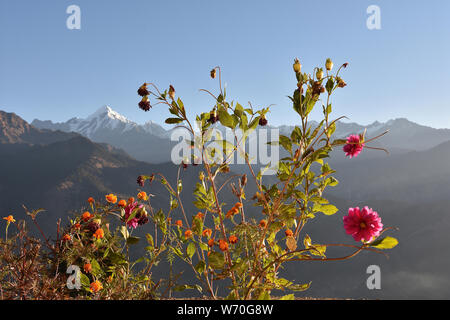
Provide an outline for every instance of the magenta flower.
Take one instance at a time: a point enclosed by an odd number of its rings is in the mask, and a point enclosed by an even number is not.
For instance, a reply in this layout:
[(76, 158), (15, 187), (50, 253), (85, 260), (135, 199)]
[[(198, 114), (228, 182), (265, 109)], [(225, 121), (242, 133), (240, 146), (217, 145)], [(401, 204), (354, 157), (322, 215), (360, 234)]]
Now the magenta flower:
[(351, 157), (349, 158), (356, 157), (360, 154), (363, 149), (365, 145), (362, 143), (361, 138), (359, 135), (350, 135), (347, 139), (347, 144), (343, 147), (343, 151), (347, 154), (345, 155)]
[[(138, 202), (133, 202), (135, 203), (130, 203), (124, 208), (125, 212), (125, 220), (126, 222), (138, 204)], [(131, 220), (127, 222), (127, 226), (136, 229), (138, 225), (139, 219), (139, 217), (136, 217), (136, 214)], [(143, 206), (144, 205), (140, 205), (139, 208), (142, 208)]]
[(361, 211), (359, 207), (353, 208), (349, 208), (349, 214), (343, 218), (344, 224), (345, 229), (347, 234), (352, 235), (355, 241), (371, 241), (374, 237), (378, 237), (382, 231), (383, 225), (379, 216), (377, 212), (374, 211), (366, 206)]

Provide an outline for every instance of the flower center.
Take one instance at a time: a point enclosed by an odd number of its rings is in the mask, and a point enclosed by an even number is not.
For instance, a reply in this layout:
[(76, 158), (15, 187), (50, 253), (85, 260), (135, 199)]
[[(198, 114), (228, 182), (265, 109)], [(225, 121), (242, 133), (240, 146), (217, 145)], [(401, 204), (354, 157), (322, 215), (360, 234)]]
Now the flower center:
[(361, 228), (364, 229), (367, 227), (365, 223), (363, 222), (361, 222), (360, 225)]

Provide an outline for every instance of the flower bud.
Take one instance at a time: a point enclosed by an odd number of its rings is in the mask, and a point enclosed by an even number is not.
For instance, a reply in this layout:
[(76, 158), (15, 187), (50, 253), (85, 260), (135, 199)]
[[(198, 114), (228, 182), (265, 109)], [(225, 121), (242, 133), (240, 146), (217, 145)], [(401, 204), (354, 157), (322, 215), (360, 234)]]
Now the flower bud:
[(204, 180), (205, 176), (203, 171), (202, 170), (199, 174), (199, 178), (202, 182)]
[(321, 68), (316, 72), (316, 76), (318, 80), (322, 80), (322, 79), (324, 75), (323, 69)]
[(329, 71), (331, 71), (333, 67), (333, 63), (331, 59), (329, 57), (326, 61), (326, 69)]
[(173, 101), (175, 97), (175, 90), (173, 86), (171, 85), (170, 84), (168, 95), (169, 94), (170, 97)]
[(301, 72), (301, 68), (302, 66), (297, 58), (296, 58), (293, 65), (293, 68), (296, 73), (300, 73)]
[(215, 68), (211, 70), (210, 73), (211, 78), (214, 79), (216, 78), (216, 69)]

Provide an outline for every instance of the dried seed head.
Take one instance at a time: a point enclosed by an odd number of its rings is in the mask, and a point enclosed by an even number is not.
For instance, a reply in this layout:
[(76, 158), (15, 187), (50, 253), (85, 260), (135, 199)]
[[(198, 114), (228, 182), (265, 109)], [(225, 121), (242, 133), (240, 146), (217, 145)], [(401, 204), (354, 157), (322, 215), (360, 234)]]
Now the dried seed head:
[(138, 104), (140, 108), (144, 111), (149, 111), (151, 107), (150, 102), (148, 98), (148, 96), (144, 96), (142, 100)]
[(211, 78), (214, 79), (216, 78), (216, 69), (215, 68), (211, 70), (210, 73)]
[(248, 175), (244, 174), (241, 179), (241, 186), (245, 186), (246, 185), (248, 180), (247, 181), (247, 176)]
[(145, 82), (138, 90), (138, 95), (143, 96), (141, 97), (148, 96), (150, 93), (147, 88), (147, 84)]
[(268, 120), (266, 119), (264, 115), (262, 115), (259, 120), (259, 125), (262, 126), (266, 126), (268, 124)]
[(139, 176), (137, 179), (137, 182), (139, 186), (144, 187), (145, 182), (145, 178), (144, 180), (143, 176)]

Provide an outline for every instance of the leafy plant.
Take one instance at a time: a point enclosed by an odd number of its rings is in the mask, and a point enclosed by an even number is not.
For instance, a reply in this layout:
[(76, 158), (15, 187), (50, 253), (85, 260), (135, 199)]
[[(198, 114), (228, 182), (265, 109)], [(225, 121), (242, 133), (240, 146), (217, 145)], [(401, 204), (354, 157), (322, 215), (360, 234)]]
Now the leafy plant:
[[(347, 244), (323, 244), (303, 233), (304, 226), (319, 214), (334, 215), (339, 210), (324, 197), (325, 188), (338, 186), (338, 180), (332, 176), (335, 172), (326, 161), (333, 149), (342, 146), (347, 156), (356, 157), (365, 148), (378, 149), (365, 145), (378, 137), (366, 140), (365, 133), (349, 137), (345, 140), (333, 138), (337, 122), (345, 117), (332, 119), (332, 96), (335, 91), (347, 85), (340, 75), (341, 70), (347, 68), (347, 63), (343, 64), (334, 75), (332, 59), (327, 59), (324, 68), (315, 68), (313, 74), (302, 73), (300, 61), (296, 59), (293, 66), (296, 78), (296, 87), (290, 99), (299, 123), (288, 136), (281, 135), (279, 140), (270, 143), (280, 145), (289, 155), (273, 165), (277, 168), (277, 182), (270, 185), (264, 184), (262, 170), (256, 173), (244, 148), (250, 134), (258, 127), (268, 125), (267, 116), (272, 107), (256, 109), (249, 103), (248, 107), (228, 100), (221, 82), (221, 68), (217, 67), (210, 71), (211, 78), (219, 77), (219, 92), (215, 94), (207, 90), (201, 89), (211, 96), (214, 102), (214, 108), (195, 117), (198, 130), (188, 117), (184, 103), (176, 94), (173, 85), (161, 92), (154, 83), (144, 83), (137, 92), (143, 97), (138, 107), (148, 112), (152, 107), (150, 99), (155, 99), (154, 105), (165, 104), (172, 115), (165, 122), (185, 129), (192, 138), (186, 143), (197, 152), (181, 163), (181, 167), (202, 164), (204, 169), (193, 192), (195, 206), (201, 211), (190, 219), (183, 206), (180, 196), (183, 184), (178, 170), (177, 186), (172, 186), (162, 174), (143, 175), (138, 178), (138, 183), (143, 187), (146, 180), (162, 182), (171, 196), (170, 209), (166, 214), (160, 211), (159, 226), (169, 240), (169, 250), (189, 265), (212, 298), (217, 298), (217, 289), (221, 281), (230, 282), (228, 299), (268, 299), (272, 290), (304, 291), (310, 284), (296, 284), (290, 280), (279, 277), (279, 271), (283, 264), (292, 261), (332, 261), (349, 259), (366, 250), (381, 253), (380, 249), (391, 249), (398, 243), (391, 237), (380, 239), (380, 235), (391, 228), (382, 229), (381, 220), (376, 212), (368, 208), (351, 208), (345, 222), (346, 232), (363, 243), (359, 245)], [(261, 216), (257, 219), (247, 217), (244, 205), (246, 198), (247, 175), (229, 176), (230, 162), (235, 152), (242, 155), (257, 189), (252, 199), (254, 207), (259, 208)], [(217, 122), (233, 131), (235, 144), (224, 140), (217, 141), (223, 148), (218, 148), (210, 141), (214, 134), (213, 128)], [(236, 198), (236, 204), (231, 207), (220, 200), (219, 193), (227, 184), (231, 186), (232, 192)], [(353, 253), (342, 257), (328, 258), (329, 249), (336, 246), (354, 248)], [(318, 125), (313, 125), (308, 117), (320, 103), (322, 107), (323, 118)], [(180, 210), (183, 218), (175, 223), (167, 223), (174, 210)]]

